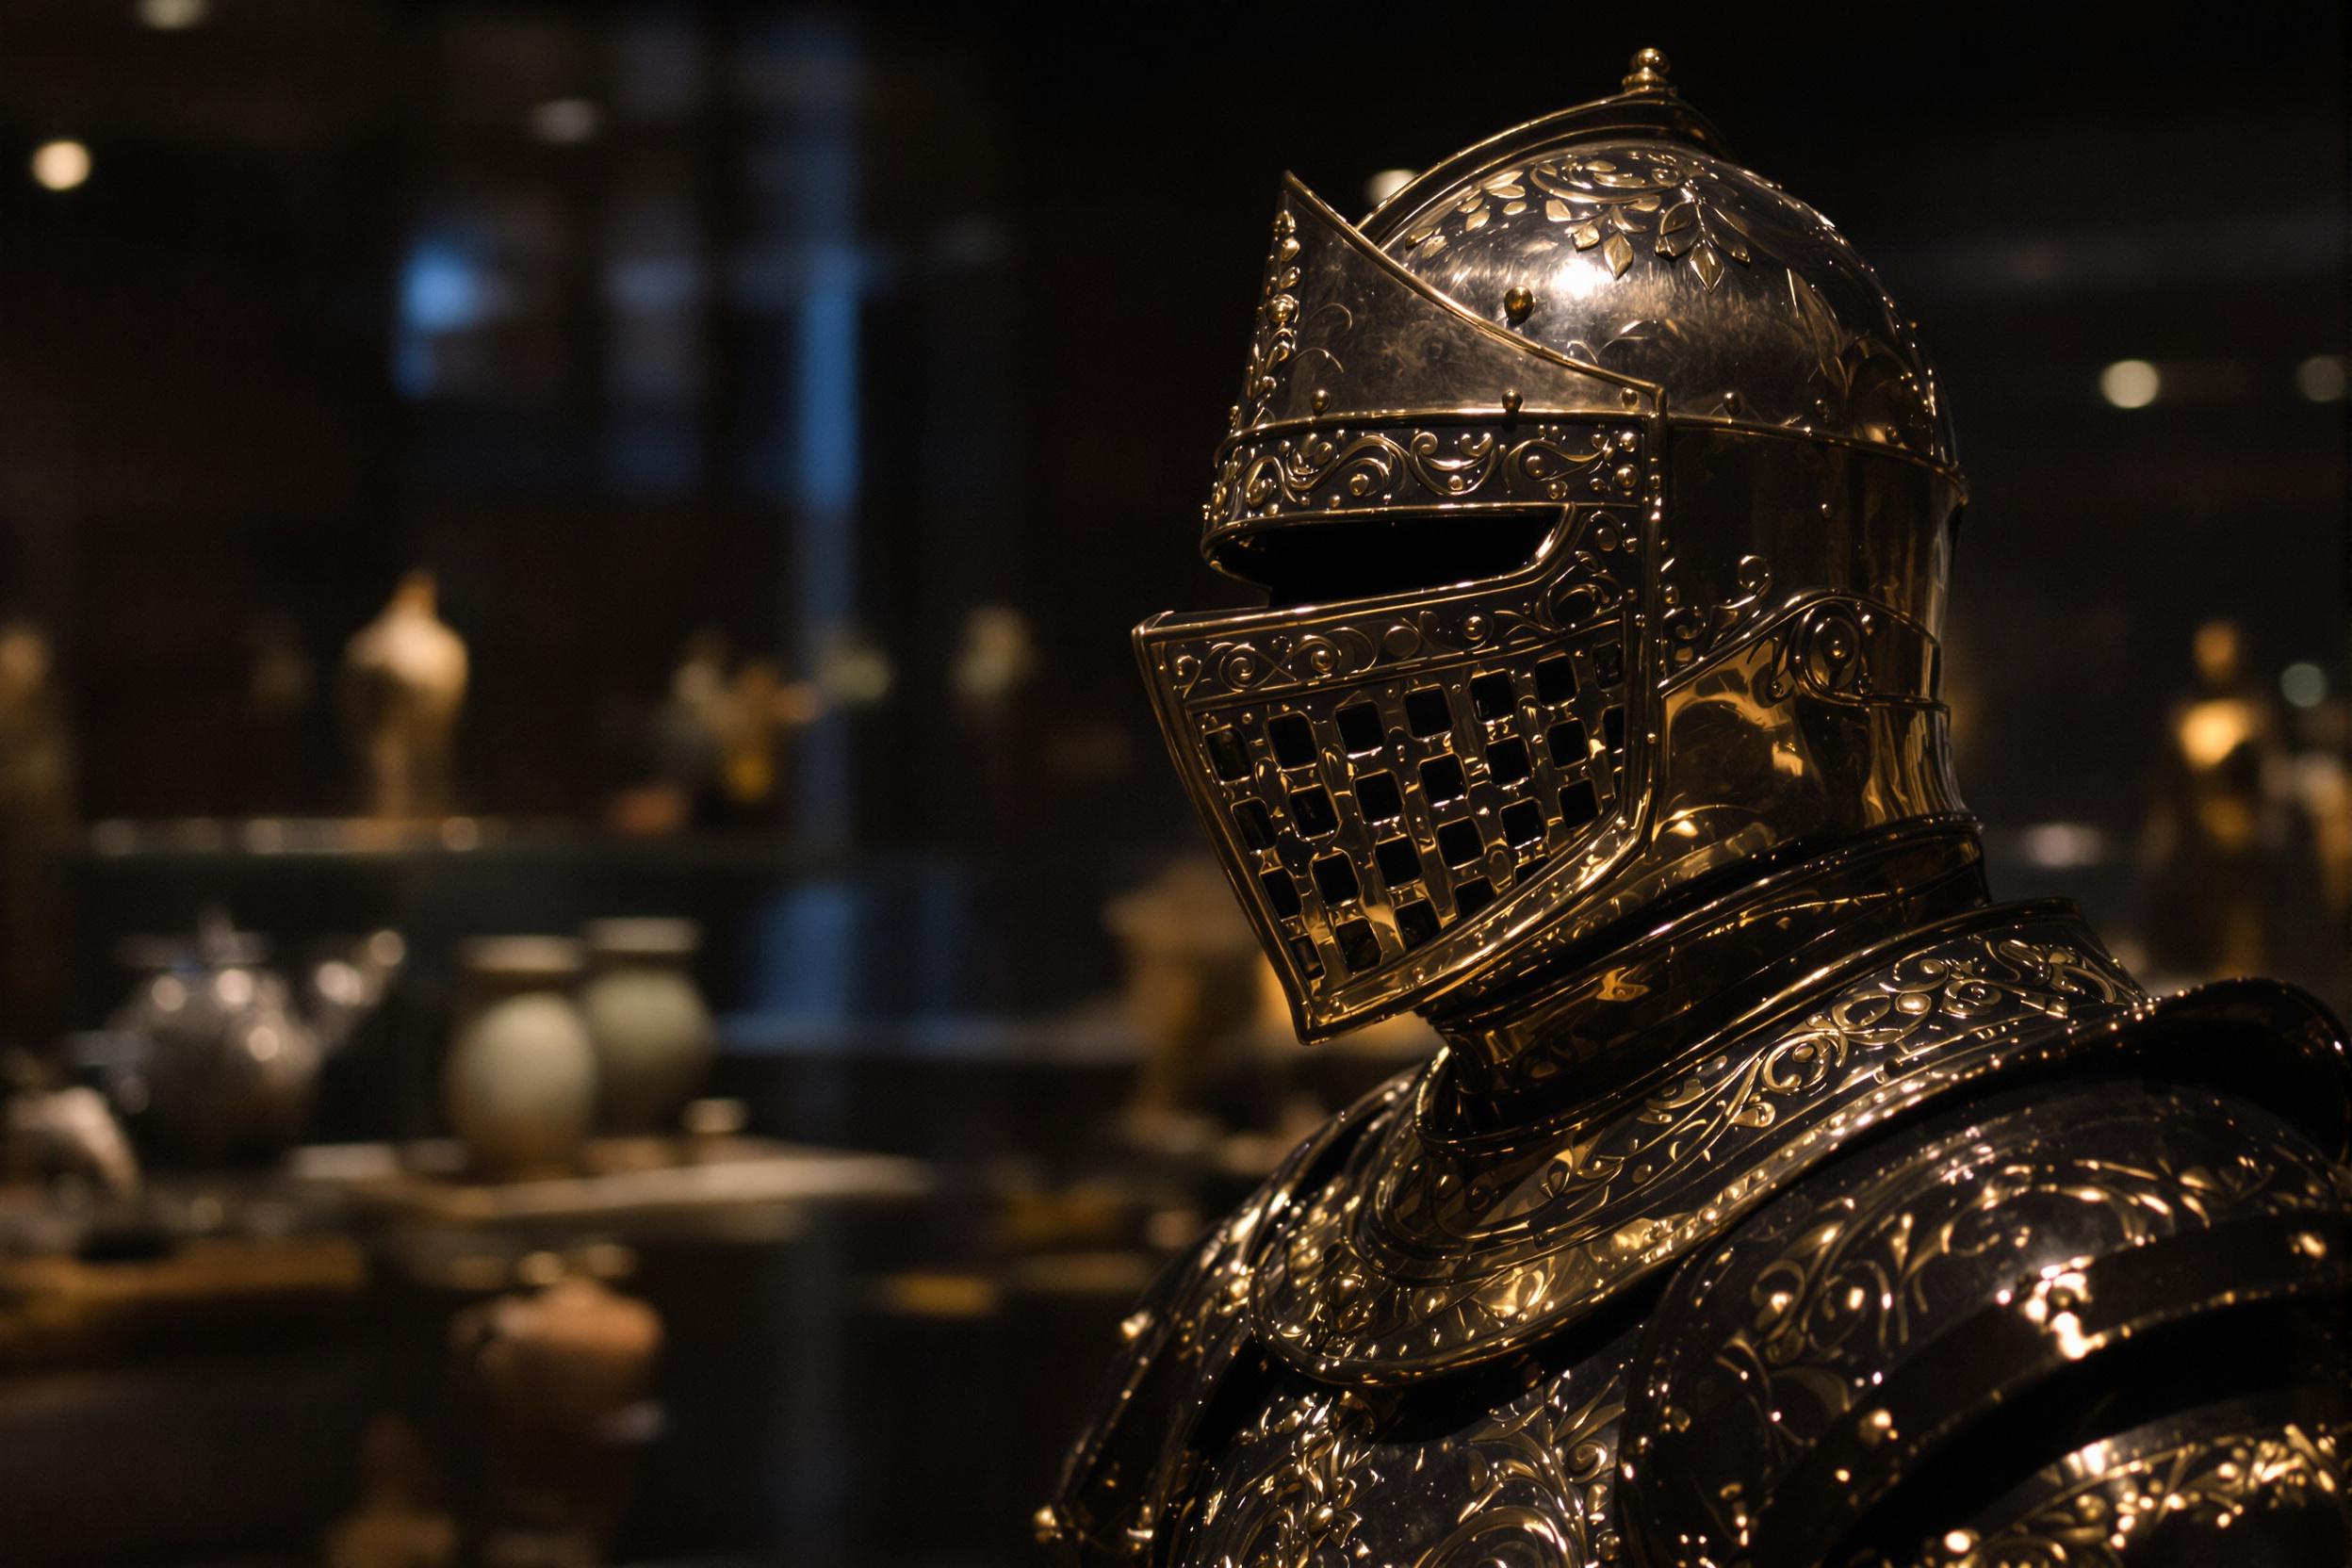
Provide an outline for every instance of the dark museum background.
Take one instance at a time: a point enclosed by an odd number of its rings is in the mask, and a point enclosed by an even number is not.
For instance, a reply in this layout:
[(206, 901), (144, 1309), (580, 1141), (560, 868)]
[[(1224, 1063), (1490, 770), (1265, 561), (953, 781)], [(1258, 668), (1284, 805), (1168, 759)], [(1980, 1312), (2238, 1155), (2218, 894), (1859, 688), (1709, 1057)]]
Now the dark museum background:
[[(1923, 326), (1970, 477), (1948, 657), (1963, 776), (2002, 896), (2073, 893), (2126, 957), (2175, 983), (2246, 956), (2345, 1004), (2352, 836), (2347, 707), (2345, 39), (2340, 12), (1684, 8), (1652, 17), (1554, 8), (1187, 8), (1183, 14), (221, 0), (0, 4), (0, 1018), (18, 1097), (97, 1084), (130, 1125), (139, 1184), (21, 1169), (0, 1207), (0, 1496), (18, 1561), (317, 1561), (370, 1478), (471, 1522), (498, 1489), (498, 1413), (466, 1336), (553, 1279), (581, 1281), (572, 1351), (610, 1375), (600, 1530), (613, 1560), (1011, 1561), (1122, 1313), (1161, 1259), (1252, 1183), (1298, 1122), (1427, 1043), (1408, 1027), (1303, 1058), (1270, 1021), (1231, 904), (1193, 870), (1198, 837), (1137, 684), (1126, 630), (1154, 610), (1241, 601), (1195, 554), (1199, 504), (1239, 363), (1276, 181), (1286, 167), (1351, 213), (1373, 179), (1613, 86), (1633, 48), (1655, 43), (1735, 153), (1833, 216)], [(718, 1047), (687, 1116), (694, 1184), (635, 1153), (533, 1206), (426, 1190), (386, 1150), (448, 1135), (441, 1064), (492, 936), (562, 934), (618, 915), (688, 918)], [(127, 939), (191, 933), (215, 909), (292, 971), (381, 929), (399, 936), (319, 1084), (294, 1155), (192, 1157), (160, 1104), (123, 1107), (115, 1057), (142, 960)], [(347, 645), (416, 568), (467, 654), (449, 798), (432, 813), (361, 813)], [(2199, 935), (2169, 784), (2215, 620), (2235, 624), (2236, 694), (2269, 737), (2254, 799), (2258, 929)]]

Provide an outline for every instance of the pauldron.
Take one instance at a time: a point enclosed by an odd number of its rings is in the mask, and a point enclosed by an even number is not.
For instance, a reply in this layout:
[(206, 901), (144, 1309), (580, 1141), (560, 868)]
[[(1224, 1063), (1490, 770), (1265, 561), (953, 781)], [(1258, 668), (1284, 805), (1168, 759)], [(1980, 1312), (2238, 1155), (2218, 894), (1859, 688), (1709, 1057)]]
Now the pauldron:
[(1924, 1560), (1954, 1565), (2156, 1560), (2196, 1527), (2352, 1544), (2339, 1450), (2352, 1190), (2344, 1169), (2347, 1081), (2340, 1025), (2289, 988), (2242, 981), (2154, 1002), (2143, 995), (2064, 906), (2012, 906), (1962, 915), (1819, 979), (1772, 1017), (1712, 1036), (1611, 1101), (1466, 1152), (1431, 1124), (1446, 1060), (1386, 1086), (1313, 1139), (1129, 1320), (1126, 1359), (1039, 1531), (1080, 1561), (1746, 1564)]

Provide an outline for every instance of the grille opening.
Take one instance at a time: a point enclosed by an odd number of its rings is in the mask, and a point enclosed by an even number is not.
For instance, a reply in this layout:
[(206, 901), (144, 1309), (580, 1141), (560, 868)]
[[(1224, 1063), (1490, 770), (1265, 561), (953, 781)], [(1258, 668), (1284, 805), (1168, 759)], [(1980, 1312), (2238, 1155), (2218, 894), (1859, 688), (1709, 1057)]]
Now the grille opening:
[(1493, 776), (1499, 784), (1511, 785), (1523, 782), (1530, 776), (1531, 764), (1527, 749), (1524, 742), (1514, 739), (1494, 742), (1487, 749), (1487, 758)]
[(1360, 892), (1359, 881), (1352, 862), (1346, 855), (1334, 854), (1318, 858), (1313, 863), (1312, 870), (1317, 890), (1327, 904), (1337, 905), (1356, 900)]
[(1466, 779), (1461, 761), (1452, 756), (1441, 756), (1425, 761), (1420, 767), (1420, 775), (1424, 788), (1432, 805), (1444, 805), (1462, 798), (1466, 793)]
[(1445, 733), (1451, 728), (1451, 712), (1445, 691), (1434, 687), (1423, 687), (1408, 692), (1404, 703), (1408, 729), (1416, 738), (1426, 738)]
[(1545, 738), (1550, 757), (1556, 766), (1566, 767), (1587, 760), (1587, 739), (1582, 724), (1575, 720), (1568, 720), (1550, 727)]
[(1278, 916), (1288, 919), (1298, 916), (1302, 910), (1302, 901), (1296, 884), (1288, 874), (1279, 869), (1265, 871), (1260, 879), (1270, 905)]
[(1614, 686), (1621, 682), (1624, 674), (1623, 650), (1620, 645), (1613, 642), (1603, 644), (1593, 651), (1592, 660), (1594, 668), (1604, 684)]
[(1366, 775), (1357, 779), (1354, 788), (1361, 809), (1367, 821), (1385, 822), (1398, 820), (1404, 814), (1401, 793), (1393, 776), (1384, 771)]
[(1439, 934), (1439, 921), (1431, 905), (1426, 901), (1417, 899), (1398, 906), (1395, 912), (1396, 921), (1400, 940), (1408, 950), (1417, 948)]
[(1480, 912), (1493, 904), (1496, 895), (1492, 884), (1482, 877), (1462, 882), (1453, 890), (1458, 918), (1467, 919)]
[(1604, 727), (1607, 748), (1613, 753), (1622, 753), (1625, 743), (1625, 710), (1621, 708), (1611, 708), (1604, 714)]
[(1560, 519), (1558, 508), (1530, 514), (1318, 521), (1308, 525), (1265, 529), (1217, 548), (1217, 563), (1223, 570), (1266, 588), (1271, 608), (1370, 596), (1462, 583), (1502, 576), (1530, 564)]
[(1303, 974), (1312, 981), (1322, 977), (1324, 971), (1319, 955), (1311, 939), (1301, 936), (1293, 939), (1290, 947), (1295, 959)]
[(1319, 786), (1291, 792), (1289, 799), (1290, 813), (1302, 833), (1309, 837), (1320, 837), (1333, 832), (1337, 825), (1335, 811), (1329, 793)]
[(1499, 816), (1506, 841), (1516, 849), (1543, 841), (1545, 831), (1544, 817), (1536, 802), (1523, 800), (1505, 808)]
[(1383, 743), (1383, 728), (1378, 710), (1369, 703), (1357, 703), (1340, 709), (1334, 716), (1344, 747), (1352, 755), (1378, 750)]
[(1233, 814), (1238, 830), (1244, 841), (1250, 849), (1262, 850), (1272, 847), (1275, 841), (1275, 831), (1269, 815), (1263, 803), (1255, 799), (1245, 799), (1233, 804)]
[(1547, 704), (1556, 704), (1573, 699), (1577, 689), (1573, 662), (1569, 656), (1560, 655), (1541, 661), (1535, 667), (1534, 674), (1539, 700)]
[(1279, 764), (1286, 769), (1311, 765), (1316, 757), (1312, 727), (1309, 721), (1301, 715), (1290, 714), (1269, 720), (1266, 727), (1267, 738)]
[(1477, 676), (1469, 684), (1474, 710), (1482, 721), (1493, 722), (1508, 718), (1514, 710), (1516, 698), (1515, 687), (1510, 675), (1498, 672)]
[(1235, 731), (1229, 727), (1208, 731), (1203, 740), (1213, 767), (1221, 780), (1237, 781), (1248, 776), (1250, 769), (1246, 749)]
[(1561, 816), (1565, 825), (1572, 829), (1582, 828), (1597, 819), (1599, 810), (1595, 790), (1591, 780), (1581, 780), (1561, 790), (1560, 800)]
[(1341, 923), (1334, 929), (1333, 936), (1350, 971), (1363, 972), (1378, 966), (1380, 956), (1377, 934), (1367, 921), (1357, 919)]
[(1376, 862), (1384, 880), (1391, 889), (1416, 881), (1421, 877), (1421, 869), (1417, 850), (1409, 839), (1398, 837), (1380, 841), (1375, 847)]
[(1440, 825), (1436, 837), (1437, 846), (1441, 856), (1449, 866), (1461, 866), (1476, 861), (1483, 852), (1482, 839), (1475, 824), (1466, 820), (1458, 820)]

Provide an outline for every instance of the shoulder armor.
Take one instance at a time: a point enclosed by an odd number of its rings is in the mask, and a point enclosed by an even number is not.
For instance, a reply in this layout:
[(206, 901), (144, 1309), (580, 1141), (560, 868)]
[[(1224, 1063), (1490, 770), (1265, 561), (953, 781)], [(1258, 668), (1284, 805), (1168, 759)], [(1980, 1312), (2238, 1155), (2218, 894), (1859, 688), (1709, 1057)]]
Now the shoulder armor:
[[(2246, 983), (2151, 1005), (2099, 1032), (2125, 1049), (2091, 1058), (2093, 1077), (2005, 1093), (1899, 1129), (1788, 1190), (1674, 1278), (1634, 1356), (1621, 1477), (1627, 1511), (1656, 1564), (2109, 1561), (2096, 1553), (1968, 1557), (1989, 1535), (2101, 1493), (2082, 1472), (2127, 1430), (2145, 1447), (2262, 1388), (2328, 1391), (2345, 1379), (2338, 1315), (2352, 1280), (2352, 1181), (2342, 1163), (2345, 1099), (2340, 1035), (2323, 1010), (2282, 987)], [(2335, 1429), (2308, 1411), (2296, 1421), (2239, 1420), (2240, 1445), (2314, 1443)], [(2301, 1084), (2303, 1099), (2264, 1102), (2195, 1083), (2198, 1076), (2243, 1087)], [(2135, 1476), (2162, 1490), (2151, 1447)], [(2298, 1460), (2334, 1473), (2333, 1446)], [(2004, 1505), (2000, 1489), (2030, 1477)]]
[(2197, 1562), (2333, 1565), (2352, 1561), (2352, 1415), (2343, 1388), (2248, 1397), (2155, 1422), (2082, 1446), (2045, 1467), (1963, 1526), (1947, 1529), (1907, 1559), (1919, 1568), (1999, 1568), (2005, 1564), (2133, 1568)]
[(1132, 1562), (1147, 1555), (1163, 1494), (1183, 1482), (1178, 1458), (1196, 1420), (1247, 1337), (1246, 1309), (1255, 1242), (1364, 1125), (1405, 1094), (1409, 1074), (1395, 1078), (1331, 1119), (1289, 1154), (1269, 1179), (1190, 1253), (1174, 1262), (1120, 1327), (1122, 1344), (1082, 1436), (1067, 1460), (1054, 1500), (1038, 1510), (1033, 1522), (1039, 1542), (1071, 1562)]

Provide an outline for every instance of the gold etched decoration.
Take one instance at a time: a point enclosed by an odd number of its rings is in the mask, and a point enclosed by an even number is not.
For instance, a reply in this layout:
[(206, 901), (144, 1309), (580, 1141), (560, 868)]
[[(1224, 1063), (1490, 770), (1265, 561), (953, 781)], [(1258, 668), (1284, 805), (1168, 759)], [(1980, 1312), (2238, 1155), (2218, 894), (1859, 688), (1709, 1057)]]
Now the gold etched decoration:
[(1253, 1292), (1258, 1330), (1285, 1360), (1320, 1377), (1371, 1385), (1493, 1358), (1556, 1330), (1649, 1270), (1716, 1234), (1788, 1178), (1886, 1117), (2081, 1021), (2125, 1013), (2140, 993), (2076, 921), (1998, 912), (1849, 983), (1792, 1021), (1699, 1045), (1669, 1081), (1518, 1138), (1446, 1142), (1429, 1135), (1428, 1111), (1442, 1066), (1424, 1075), (1412, 1116), (1401, 1105), (1367, 1132), (1345, 1168), (1269, 1236)]
[[(1627, 506), (1568, 506), (1537, 561), (1519, 572), (1458, 588), (1298, 613), (1273, 629), (1259, 614), (1157, 619), (1137, 631), (1137, 650), (1178, 763), (1229, 870), (1298, 1005), (1302, 1036), (1327, 1034), (1345, 1018), (1395, 1003), (1475, 951), (1482, 930), (1544, 898), (1566, 896), (1632, 842), (1635, 810), (1624, 782), (1647, 742), (1647, 687), (1637, 664), (1642, 609), (1634, 592), (1647, 547), (1640, 512)], [(1527, 466), (1524, 453), (1472, 449), (1464, 483)], [(1642, 462), (1642, 433), (1604, 431), (1601, 447), (1618, 468)]]
[(2091, 1083), (1952, 1124), (1789, 1194), (1736, 1233), (1722, 1251), (1679, 1277), (1644, 1335), (1626, 1460), (1651, 1528), (1703, 1554), (1755, 1552), (1757, 1560), (1813, 1560), (1838, 1531), (1924, 1463), (1966, 1414), (2023, 1397), (2041, 1380), (2186, 1315), (2341, 1286), (2347, 1275), (2335, 1250), (2352, 1215), (2352, 1179), (2268, 1113), (2197, 1091)]
[(1289, 1206), (1301, 1175), (1354, 1136), (1363, 1123), (1407, 1092), (1410, 1079), (1401, 1076), (1383, 1085), (1331, 1119), (1287, 1156), (1276, 1172), (1153, 1289), (1119, 1325), (1120, 1361), (1090, 1424), (1066, 1461), (1057, 1496), (1033, 1521), (1040, 1544), (1126, 1560), (1147, 1556), (1182, 1484), (1201, 1461), (1191, 1446), (1192, 1427), (1248, 1343), (1246, 1309), (1257, 1239)]
[(1299, 302), (1296, 293), (1301, 276), (1298, 263), (1301, 252), (1296, 217), (1286, 210), (1278, 212), (1273, 223), (1273, 237), (1257, 308), (1242, 398), (1233, 410), (1228, 429), (1234, 432), (1263, 420), (1266, 409), (1281, 386), (1281, 375), (1298, 348)]
[(1359, 431), (1340, 424), (1262, 444), (1239, 444), (1228, 451), (1210, 501), (1212, 510), (1237, 522), (1305, 508), (1328, 513), (1421, 509), (1467, 503), (1542, 507), (1569, 500), (1626, 499), (1635, 487), (1620, 476), (1622, 443), (1640, 434), (1600, 424), (1541, 423), (1523, 431), (1478, 426), (1448, 430), (1404, 426)]
[(1642, 469), (1621, 483), (1622, 455), (1609, 462), (1617, 421), (1655, 411), (1650, 390), (1526, 341), (1436, 295), (1292, 180), (1286, 187), (1257, 302), (1241, 397), (1232, 409), (1205, 510), (1212, 545), (1302, 515), (1392, 514), (1470, 504), (1534, 506), (1598, 496), (1626, 498), (1640, 492)]
[(2132, 1568), (2132, 1564), (2191, 1562), (2338, 1563), (2352, 1560), (2352, 1428), (2343, 1416), (2265, 1420), (2253, 1413), (2224, 1411), (2219, 1417), (2170, 1422), (2090, 1446), (2046, 1470), (1980, 1527), (1948, 1529), (1913, 1560), (1917, 1568)]
[(1458, 1429), (1429, 1435), (1386, 1396), (1302, 1384), (1271, 1395), (1204, 1468), (1174, 1522), (1175, 1561), (1241, 1568), (1349, 1568), (1367, 1562), (1408, 1568), (1599, 1568), (1624, 1560), (1614, 1504), (1616, 1448), (1627, 1344), (1622, 1340), (1569, 1369), (1550, 1372), (1529, 1363), (1513, 1390), (1489, 1409), (1469, 1409)]
[[(1407, 192), (1368, 224), (1372, 237), (1453, 300), (1479, 302), (1531, 343), (1669, 388), (1673, 415), (1894, 449), (1948, 470), (1956, 463), (1934, 377), (1913, 330), (1854, 250), (1819, 212), (1704, 145), (1625, 136), (1544, 138), (1540, 124), (1527, 128), (1524, 148), (1497, 147), (1498, 167), (1466, 176), (1446, 194)], [(1530, 308), (1513, 315), (1511, 290), (1522, 291)]]

